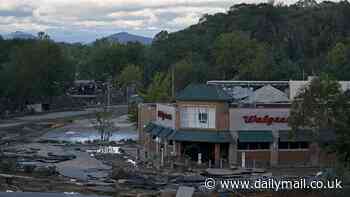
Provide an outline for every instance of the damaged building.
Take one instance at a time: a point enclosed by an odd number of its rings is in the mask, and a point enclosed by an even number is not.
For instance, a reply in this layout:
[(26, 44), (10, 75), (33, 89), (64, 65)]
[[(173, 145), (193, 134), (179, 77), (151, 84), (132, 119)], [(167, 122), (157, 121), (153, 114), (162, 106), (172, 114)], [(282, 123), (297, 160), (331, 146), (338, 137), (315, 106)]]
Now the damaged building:
[[(226, 167), (236, 166), (247, 167), (292, 166), (307, 166), (334, 165), (335, 156), (321, 151), (320, 143), (332, 143), (335, 139), (334, 131), (321, 131), (316, 140), (311, 130), (305, 129), (293, 131), (288, 124), (291, 102), (297, 94), (311, 79), (307, 81), (210, 81), (206, 84), (198, 85), (190, 85), (178, 94), (174, 103), (145, 103), (139, 105), (139, 116), (138, 121), (139, 139), (144, 148), (146, 158), (160, 158), (161, 166), (170, 158), (175, 158), (175, 161), (179, 161), (183, 158), (187, 158), (199, 166)], [(340, 82), (344, 91), (350, 89), (350, 82)]]

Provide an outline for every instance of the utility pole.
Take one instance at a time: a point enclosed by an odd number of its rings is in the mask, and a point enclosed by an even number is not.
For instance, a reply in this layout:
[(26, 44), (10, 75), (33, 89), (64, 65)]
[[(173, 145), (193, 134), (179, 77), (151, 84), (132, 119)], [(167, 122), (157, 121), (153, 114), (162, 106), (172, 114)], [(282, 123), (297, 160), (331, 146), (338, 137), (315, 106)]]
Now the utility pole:
[(126, 102), (128, 105), (129, 101), (129, 86), (127, 83), (126, 88), (125, 92), (126, 90)]
[(172, 97), (174, 100), (175, 96), (175, 65), (173, 65), (172, 68), (171, 73), (172, 71), (172, 78), (171, 76), (172, 80)]
[(111, 104), (111, 79), (110, 77), (107, 81), (107, 85), (106, 83), (107, 87), (107, 96), (106, 94), (107, 98), (107, 104), (106, 108), (109, 109)]
[(305, 72), (303, 68), (302, 73), (302, 80), (305, 80)]

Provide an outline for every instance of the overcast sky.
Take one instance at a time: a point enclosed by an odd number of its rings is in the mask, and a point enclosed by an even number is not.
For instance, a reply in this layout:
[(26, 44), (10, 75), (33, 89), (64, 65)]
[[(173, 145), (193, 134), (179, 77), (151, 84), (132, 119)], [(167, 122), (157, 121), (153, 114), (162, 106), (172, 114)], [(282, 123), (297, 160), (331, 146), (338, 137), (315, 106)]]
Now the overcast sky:
[(167, 30), (171, 32), (179, 30), (196, 23), (201, 16), (206, 13), (211, 14), (219, 12), (225, 12), (231, 5), (243, 2), (248, 3), (264, 2), (261, 0), (0, 0), (0, 34), (5, 34), (16, 31), (23, 31), (35, 34), (39, 31), (46, 31), (55, 41), (80, 42), (89, 42), (104, 36), (124, 31), (140, 35), (152, 37), (161, 30)]

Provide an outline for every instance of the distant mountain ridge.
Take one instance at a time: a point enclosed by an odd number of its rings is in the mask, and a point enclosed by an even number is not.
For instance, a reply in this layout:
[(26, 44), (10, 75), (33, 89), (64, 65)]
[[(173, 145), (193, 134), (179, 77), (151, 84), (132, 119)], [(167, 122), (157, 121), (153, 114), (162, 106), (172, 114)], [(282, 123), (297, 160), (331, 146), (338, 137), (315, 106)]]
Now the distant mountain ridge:
[(24, 32), (20, 31), (17, 31), (15, 32), (1, 36), (4, 37), (2, 38), (7, 40), (16, 39), (25, 39), (23, 40), (32, 39), (37, 39), (37, 37), (29, 33)]
[[(106, 39), (112, 42), (116, 42), (118, 43), (125, 44), (129, 42), (138, 42), (145, 45), (149, 45), (152, 43), (153, 39), (153, 38), (142, 36), (131, 34), (127, 32), (122, 32), (114, 34), (105, 37), (101, 39)], [(6, 40), (19, 39), (25, 40), (38, 39), (38, 37), (30, 33), (25, 32), (21, 31), (17, 31), (7, 34), (0, 35), (0, 39), (1, 37)]]
[(130, 34), (126, 32), (119, 32), (121, 33), (117, 33), (106, 37), (104, 38), (107, 39), (113, 42), (117, 42), (123, 44), (125, 44), (129, 42), (138, 42), (142, 44), (148, 45), (152, 43), (153, 39), (148, 37), (140, 36), (132, 34)]

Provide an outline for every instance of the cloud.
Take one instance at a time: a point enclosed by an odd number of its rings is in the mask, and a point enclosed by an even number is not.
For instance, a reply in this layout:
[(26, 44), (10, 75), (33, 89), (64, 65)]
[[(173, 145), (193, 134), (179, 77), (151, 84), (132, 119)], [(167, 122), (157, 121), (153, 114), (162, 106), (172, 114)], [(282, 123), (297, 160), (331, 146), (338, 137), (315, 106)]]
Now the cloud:
[(28, 17), (32, 16), (32, 13), (33, 11), (31, 7), (24, 6), (20, 6), (13, 9), (0, 9), (0, 16), (5, 17), (9, 16), (20, 17)]
[(55, 39), (62, 41), (91, 41), (96, 38), (120, 31), (126, 31), (148, 36), (153, 36), (161, 30), (176, 31), (198, 22), (198, 19), (203, 15), (209, 13), (223, 12), (234, 4), (244, 2), (251, 3), (265, 1), (263, 0), (0, 0), (0, 33), (6, 33), (20, 30), (35, 33), (39, 31), (46, 31)]

